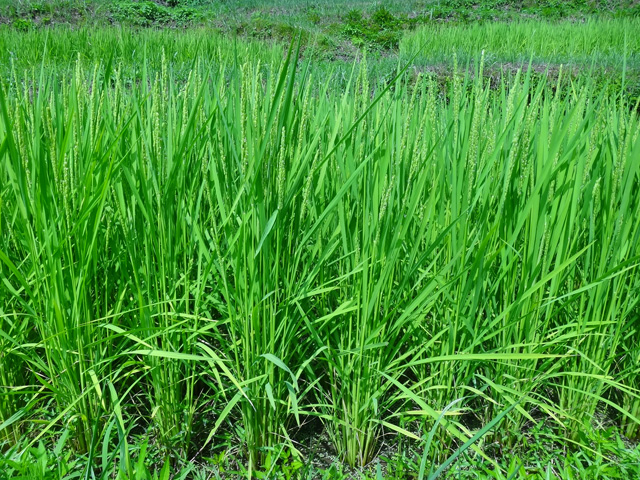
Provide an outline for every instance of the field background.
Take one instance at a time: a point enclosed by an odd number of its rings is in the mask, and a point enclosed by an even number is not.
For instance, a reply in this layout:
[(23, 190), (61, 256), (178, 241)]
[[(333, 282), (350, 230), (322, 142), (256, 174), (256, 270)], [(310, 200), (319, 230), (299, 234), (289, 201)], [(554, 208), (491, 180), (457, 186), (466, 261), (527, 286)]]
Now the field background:
[[(286, 44), (301, 35), (303, 55), (313, 56), (315, 67), (333, 74), (339, 69), (348, 72), (353, 62), (367, 51), (371, 78), (392, 78), (398, 62), (411, 60), (414, 68), (439, 75), (444, 83), (450, 77), (455, 53), (459, 64), (463, 66), (479, 57), (481, 51), (485, 51), (485, 75), (499, 78), (504, 70), (514, 72), (532, 61), (536, 70), (556, 75), (561, 63), (566, 74), (573, 76), (585, 70), (601, 83), (615, 82), (621, 75), (611, 76), (612, 69), (619, 72), (626, 61), (627, 87), (634, 99), (640, 97), (640, 64), (637, 32), (640, 4), (634, 0), (483, 0), (421, 0), (371, 2), (318, 0), (300, 2), (292, 0), (251, 1), (247, 0), (157, 0), (0, 0), (0, 22), (25, 32), (37, 31), (34, 47), (16, 58), (20, 67), (37, 65), (43, 52), (40, 47), (49, 28), (60, 27), (90, 31), (106, 27), (147, 28), (177, 31), (206, 29), (204, 36), (214, 32), (228, 37), (259, 41), (263, 44)], [(64, 60), (75, 59), (77, 55), (106, 54), (80, 44), (65, 44)], [(21, 45), (12, 44), (9, 36), (0, 54), (14, 55)], [(563, 20), (567, 23), (562, 27), (549, 26)], [(415, 58), (410, 58), (419, 46), (420, 54)], [(338, 79), (346, 77), (347, 73), (332, 75)], [(55, 52), (48, 61), (57, 61)], [(53, 36), (49, 42), (60, 41)]]
[(628, 479), (640, 477), (640, 4), (636, 1), (426, 1), (354, 2), (246, 1), (0, 0), (0, 478), (32, 479), (419, 479)]

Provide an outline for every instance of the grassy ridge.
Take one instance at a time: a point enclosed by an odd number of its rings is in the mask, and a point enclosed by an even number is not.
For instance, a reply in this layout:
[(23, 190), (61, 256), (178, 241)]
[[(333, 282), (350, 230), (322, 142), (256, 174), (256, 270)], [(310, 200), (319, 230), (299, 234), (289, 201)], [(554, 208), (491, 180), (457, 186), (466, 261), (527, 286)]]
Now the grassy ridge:
[(187, 23), (205, 23), (239, 25), (258, 17), (291, 23), (310, 28), (340, 22), (348, 11), (356, 11), (369, 17), (382, 7), (405, 22), (410, 27), (429, 22), (456, 21), (476, 21), (511, 20), (524, 17), (541, 19), (582, 18), (594, 16), (613, 17), (635, 16), (639, 13), (637, 2), (633, 0), (566, 0), (561, 2), (552, 0), (390, 0), (382, 4), (358, 0), (349, 0), (302, 2), (298, 0), (229, 0), (222, 2), (207, 0), (56, 0), (0, 0), (0, 23), (13, 23), (16, 28), (31, 28), (56, 24), (100, 24), (116, 22), (126, 25), (156, 25), (175, 26)]
[[(135, 478), (128, 444), (134, 431), (144, 430), (173, 466), (216, 449), (230, 435), (250, 474), (269, 471), (285, 449), (297, 456), (296, 428), (310, 418), (319, 418), (339, 458), (348, 465), (365, 465), (378, 454), (382, 435), (395, 434), (424, 443), (432, 427), (435, 440), (423, 458), (433, 470), (491, 419), (502, 419), (502, 427), (484, 436), (485, 445), (519, 446), (531, 425), (551, 425), (555, 439), (585, 447), (583, 432), (602, 413), (629, 437), (639, 436), (638, 362), (640, 227), (640, 124), (625, 97), (602, 89), (583, 76), (571, 84), (532, 84), (529, 72), (520, 74), (510, 87), (491, 89), (479, 69), (473, 76), (456, 72), (444, 96), (432, 78), (401, 79), (384, 87), (371, 87), (366, 64), (358, 66), (342, 91), (313, 81), (306, 66), (272, 52), (259, 64), (255, 47), (222, 48), (213, 41), (204, 47), (216, 57), (194, 56), (188, 73), (166, 53), (140, 62), (134, 83), (127, 80), (129, 61), (81, 58), (64, 78), (53, 67), (35, 71), (28, 84), (17, 74), (4, 80), (0, 96), (0, 292), (1, 352), (0, 434), (11, 446), (28, 433), (32, 443), (61, 432), (100, 478)], [(471, 447), (497, 473), (503, 468), (481, 445)], [(64, 59), (76, 56), (60, 48)]]

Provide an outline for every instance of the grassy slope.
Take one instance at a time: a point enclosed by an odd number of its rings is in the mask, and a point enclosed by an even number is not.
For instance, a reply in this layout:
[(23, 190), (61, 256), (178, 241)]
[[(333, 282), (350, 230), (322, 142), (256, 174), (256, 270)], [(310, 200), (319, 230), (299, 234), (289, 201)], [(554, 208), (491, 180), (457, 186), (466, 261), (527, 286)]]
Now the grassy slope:
[[(345, 33), (343, 28), (356, 18), (346, 38), (374, 49), (394, 48), (397, 44), (385, 42), (380, 33), (394, 37), (399, 33), (419, 26), (442, 22), (459, 22), (495, 20), (511, 20), (524, 18), (555, 19), (563, 18), (580, 19), (595, 15), (609, 17), (632, 16), (640, 14), (640, 5), (634, 0), (511, 1), (499, 0), (476, 1), (466, 0), (391, 0), (383, 3), (367, 1), (345, 0), (334, 1), (324, 0), (313, 1), (279, 0), (262, 1), (248, 0), (214, 1), (210, 0), (19, 0), (0, 0), (0, 23), (12, 24), (23, 29), (58, 23), (72, 25), (121, 23), (130, 25), (157, 26), (182, 26), (190, 24), (202, 24), (214, 27), (226, 33), (233, 32), (276, 39), (291, 35), (291, 27), (300, 28), (310, 37), (319, 36), (329, 41), (335, 40), (336, 33)], [(372, 25), (370, 21), (381, 10), (394, 17), (381, 25)], [(356, 21), (358, 15), (364, 16), (364, 21)]]

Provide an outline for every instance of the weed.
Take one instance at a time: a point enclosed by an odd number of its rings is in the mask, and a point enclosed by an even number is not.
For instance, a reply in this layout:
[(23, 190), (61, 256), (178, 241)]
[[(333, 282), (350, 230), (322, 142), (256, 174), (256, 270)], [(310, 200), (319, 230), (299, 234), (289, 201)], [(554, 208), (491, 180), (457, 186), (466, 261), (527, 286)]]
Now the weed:
[(22, 18), (18, 18), (13, 21), (13, 27), (17, 30), (22, 32), (26, 32), (34, 28), (35, 25), (34, 22), (28, 19)]
[(379, 49), (393, 49), (398, 46), (403, 26), (403, 22), (391, 14), (386, 8), (381, 6), (374, 12), (370, 18), (365, 18), (361, 12), (357, 10), (351, 10), (345, 17), (344, 33), (356, 46), (365, 47), (370, 50)]

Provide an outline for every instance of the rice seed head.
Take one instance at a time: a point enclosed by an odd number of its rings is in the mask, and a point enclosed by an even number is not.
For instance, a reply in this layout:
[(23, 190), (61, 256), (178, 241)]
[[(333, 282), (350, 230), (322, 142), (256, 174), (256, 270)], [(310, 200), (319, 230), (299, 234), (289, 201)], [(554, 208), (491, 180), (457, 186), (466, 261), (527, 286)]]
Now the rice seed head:
[(282, 129), (280, 146), (279, 153), (278, 167), (277, 176), (277, 194), (278, 208), (280, 211), (283, 207), (284, 201), (284, 195), (286, 179), (286, 165), (285, 165), (287, 145), (286, 140), (286, 130), (283, 125)]

